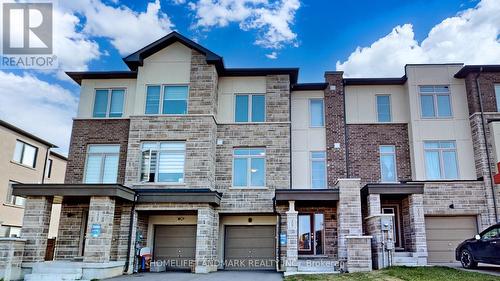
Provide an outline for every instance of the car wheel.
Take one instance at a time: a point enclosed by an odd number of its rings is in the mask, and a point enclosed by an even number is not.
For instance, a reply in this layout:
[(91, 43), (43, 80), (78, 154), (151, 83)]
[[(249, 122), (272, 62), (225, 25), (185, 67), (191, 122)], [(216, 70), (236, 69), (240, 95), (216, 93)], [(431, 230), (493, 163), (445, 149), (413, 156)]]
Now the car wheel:
[(461, 251), (460, 260), (463, 267), (469, 269), (476, 268), (477, 266), (477, 262), (475, 262), (472, 255), (470, 251), (466, 249), (464, 249)]

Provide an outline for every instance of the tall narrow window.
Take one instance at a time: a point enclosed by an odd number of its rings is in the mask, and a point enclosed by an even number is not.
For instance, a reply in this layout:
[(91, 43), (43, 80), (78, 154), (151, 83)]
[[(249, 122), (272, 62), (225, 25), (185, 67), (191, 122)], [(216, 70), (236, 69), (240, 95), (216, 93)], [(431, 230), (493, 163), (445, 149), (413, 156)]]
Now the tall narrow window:
[(323, 99), (312, 99), (311, 98), (309, 107), (310, 115), (310, 126), (313, 127), (324, 127), (324, 103)]
[(265, 169), (265, 159), (266, 153), (264, 148), (240, 148), (234, 149), (233, 156), (233, 187), (265, 187), (265, 178), (266, 174)]
[(314, 189), (325, 189), (326, 187), (326, 152), (322, 151), (324, 152), (311, 152), (310, 166), (311, 168), (311, 187)]
[(495, 94), (497, 107), (497, 111), (500, 112), (500, 84), (495, 84), (494, 89), (495, 87)]
[(235, 98), (235, 122), (265, 122), (265, 95), (259, 94), (237, 94)]
[(383, 145), (379, 147), (380, 159), (381, 182), (397, 182), (396, 163), (396, 155), (395, 146), (389, 145)]
[(8, 186), (6, 202), (9, 204), (19, 206), (25, 206), (25, 198), (13, 195), (12, 192), (12, 185), (14, 184), (18, 184), (18, 182), (10, 181)]
[(185, 142), (146, 142), (142, 144), (141, 182), (152, 182), (175, 183), (184, 183), (185, 151)]
[(426, 173), (427, 179), (431, 180), (446, 179), (458, 179), (458, 168), (457, 161), (456, 146), (455, 141), (425, 141), (424, 146)]
[(97, 89), (95, 93), (93, 117), (103, 118), (108, 117), (122, 117), (123, 113), (125, 90), (123, 89)]
[(157, 85), (152, 85), (147, 87), (146, 98), (145, 114), (183, 114), (181, 115), (187, 114), (188, 98), (188, 86), (178, 85), (167, 85), (163, 86)]
[(48, 159), (46, 169), (46, 178), (51, 178), (52, 171), (53, 161), (52, 159)]
[(378, 95), (376, 96), (377, 104), (377, 116), (378, 122), (391, 122), (391, 111), (390, 96), (388, 95)]
[(419, 86), (420, 95), (421, 111), (421, 116), (424, 118), (448, 118), (452, 116), (451, 103), (449, 86)]
[(84, 183), (116, 183), (117, 181), (118, 170), (119, 160), (119, 155), (120, 145), (89, 145), (87, 153), (87, 157), (85, 170), (85, 174)]
[(38, 148), (35, 147), (24, 142), (17, 140), (15, 149), (14, 154), (13, 161), (29, 167), (35, 168), (36, 164)]

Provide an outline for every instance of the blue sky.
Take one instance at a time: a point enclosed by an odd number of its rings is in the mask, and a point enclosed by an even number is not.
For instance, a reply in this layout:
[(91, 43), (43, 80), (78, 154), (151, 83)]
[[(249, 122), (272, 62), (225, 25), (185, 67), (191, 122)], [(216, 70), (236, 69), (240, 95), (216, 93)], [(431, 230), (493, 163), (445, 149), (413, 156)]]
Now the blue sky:
[(300, 67), (299, 82), (322, 82), (324, 70), (343, 70), (348, 77), (386, 77), (403, 75), (403, 66), (408, 63), (431, 63), (462, 62), (468, 64), (500, 64), (500, 0), (429, 0), (395, 1), (260, 0), (77, 0), (65, 1), (59, 0), (54, 16), (55, 28), (54, 43), (61, 68), (53, 71), (0, 70), (0, 117), (59, 145), (59, 152), (67, 153), (72, 120), (76, 115), (79, 87), (64, 75), (64, 71), (105, 70), (127, 70), (121, 58), (174, 30), (183, 34), (223, 57), (227, 67)]

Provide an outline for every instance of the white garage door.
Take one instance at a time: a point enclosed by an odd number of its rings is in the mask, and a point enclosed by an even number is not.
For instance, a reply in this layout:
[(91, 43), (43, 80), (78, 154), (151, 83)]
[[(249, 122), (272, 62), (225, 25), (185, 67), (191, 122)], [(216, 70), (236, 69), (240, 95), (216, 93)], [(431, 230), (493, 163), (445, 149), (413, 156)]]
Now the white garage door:
[(425, 218), (428, 253), (428, 263), (444, 263), (455, 262), (455, 250), (459, 243), (460, 243), (466, 239), (472, 238), (477, 232), (477, 222), (475, 216), (457, 216), (453, 217), (427, 217)]

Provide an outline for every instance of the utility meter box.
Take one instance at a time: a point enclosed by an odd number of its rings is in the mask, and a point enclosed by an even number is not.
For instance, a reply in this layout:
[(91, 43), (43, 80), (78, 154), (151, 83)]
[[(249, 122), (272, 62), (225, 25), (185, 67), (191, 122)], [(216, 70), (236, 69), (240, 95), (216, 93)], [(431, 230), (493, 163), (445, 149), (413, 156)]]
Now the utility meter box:
[(392, 223), (392, 217), (387, 217), (383, 216), (385, 217), (381, 217), (381, 230), (384, 231), (389, 231), (391, 227)]

